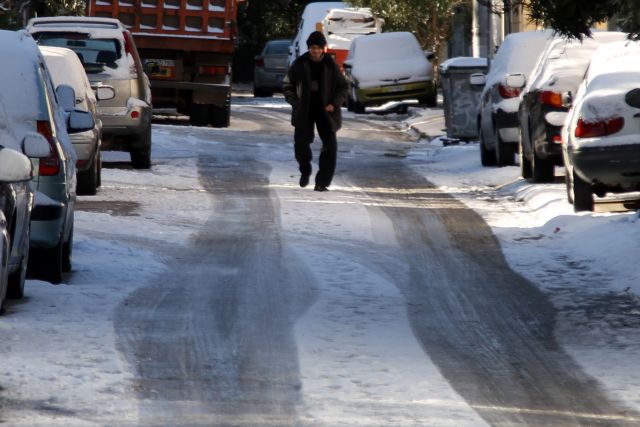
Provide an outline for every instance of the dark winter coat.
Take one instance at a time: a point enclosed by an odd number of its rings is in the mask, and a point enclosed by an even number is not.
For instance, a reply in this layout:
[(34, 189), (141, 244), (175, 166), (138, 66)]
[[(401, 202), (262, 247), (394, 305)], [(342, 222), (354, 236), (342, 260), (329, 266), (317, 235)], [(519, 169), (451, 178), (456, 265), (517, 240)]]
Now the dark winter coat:
[[(311, 60), (308, 51), (292, 63), (283, 81), (283, 90), (286, 101), (292, 105), (292, 115), (291, 124), (295, 127), (304, 127), (308, 125), (312, 117), (311, 113), (311, 74), (309, 62)], [(342, 126), (341, 108), (346, 100), (348, 92), (348, 84), (335, 61), (331, 56), (325, 54), (321, 61), (324, 67), (322, 75), (321, 91), (320, 96), (324, 106), (330, 104), (334, 105), (334, 112), (330, 113), (324, 111), (334, 133)]]

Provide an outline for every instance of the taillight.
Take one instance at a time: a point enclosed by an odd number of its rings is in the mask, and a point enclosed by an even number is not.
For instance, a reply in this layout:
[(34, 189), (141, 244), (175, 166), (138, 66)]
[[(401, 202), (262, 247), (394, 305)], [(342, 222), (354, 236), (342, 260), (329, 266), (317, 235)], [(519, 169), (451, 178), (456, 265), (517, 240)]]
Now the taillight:
[(618, 117), (599, 121), (586, 121), (581, 118), (578, 120), (574, 135), (578, 138), (589, 138), (605, 136), (614, 134), (620, 131), (624, 125), (624, 117)]
[(255, 61), (255, 66), (258, 67), (264, 67), (264, 58), (256, 58)]
[(48, 157), (39, 159), (39, 176), (56, 176), (60, 171), (60, 159), (54, 145), (55, 143), (51, 123), (48, 121), (37, 121), (37, 132), (44, 136), (50, 144), (51, 151)]
[(539, 98), (540, 103), (551, 106), (556, 107), (562, 107), (563, 105), (562, 95), (560, 93), (551, 91), (544, 91), (540, 93)]
[(499, 84), (498, 88), (500, 96), (505, 99), (518, 97), (519, 96), (521, 92), (521, 88), (516, 88), (507, 86), (503, 84)]
[(199, 66), (198, 69), (198, 74), (203, 75), (224, 75), (228, 74), (228, 66)]

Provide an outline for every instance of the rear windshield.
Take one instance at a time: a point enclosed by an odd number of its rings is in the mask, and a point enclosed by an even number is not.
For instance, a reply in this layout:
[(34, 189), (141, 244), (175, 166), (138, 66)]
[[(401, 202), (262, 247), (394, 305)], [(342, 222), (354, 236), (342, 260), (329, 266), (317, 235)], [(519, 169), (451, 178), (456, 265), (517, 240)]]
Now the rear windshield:
[(117, 39), (98, 39), (90, 38), (87, 34), (75, 33), (37, 33), (33, 35), (38, 44), (42, 45), (68, 48), (74, 51), (80, 59), (88, 74), (107, 72), (111, 69), (115, 70), (118, 66), (116, 61), (122, 57), (120, 45)]
[(268, 45), (265, 53), (268, 54), (288, 54), (289, 52), (289, 48), (290, 44), (288, 43), (272, 43)]

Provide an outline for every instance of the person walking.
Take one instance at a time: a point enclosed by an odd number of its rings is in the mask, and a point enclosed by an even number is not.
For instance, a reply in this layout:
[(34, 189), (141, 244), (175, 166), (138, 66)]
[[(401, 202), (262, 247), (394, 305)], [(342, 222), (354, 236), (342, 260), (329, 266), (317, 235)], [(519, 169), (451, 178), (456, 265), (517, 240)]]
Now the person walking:
[(292, 63), (283, 81), (283, 90), (286, 101), (292, 106), (292, 114), (291, 123), (294, 127), (294, 147), (295, 157), (299, 165), (300, 177), (299, 184), (302, 188), (307, 186), (312, 172), (312, 151), (310, 145), (314, 139), (314, 125), (323, 144), (319, 158), (318, 172), (315, 177), (315, 191), (327, 191), (334, 175), (337, 157), (337, 142), (336, 133), (342, 125), (341, 107), (346, 100), (348, 92), (348, 84), (333, 58), (325, 53), (326, 40), (322, 32), (314, 31), (307, 39), (308, 52), (302, 55)]

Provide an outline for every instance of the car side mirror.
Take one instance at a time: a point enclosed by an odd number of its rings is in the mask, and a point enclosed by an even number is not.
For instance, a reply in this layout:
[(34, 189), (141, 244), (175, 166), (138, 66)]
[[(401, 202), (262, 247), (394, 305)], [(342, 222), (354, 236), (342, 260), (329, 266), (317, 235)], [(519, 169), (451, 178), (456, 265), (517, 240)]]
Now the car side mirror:
[(69, 133), (77, 133), (87, 131), (93, 129), (95, 125), (95, 121), (92, 113), (78, 110), (74, 110), (69, 113), (68, 121), (68, 125), (67, 129)]
[(17, 151), (9, 148), (2, 148), (0, 151), (0, 182), (10, 182), (27, 181), (32, 179), (32, 164), (29, 158)]
[(44, 136), (38, 133), (28, 133), (24, 138), (22, 142), (22, 148), (25, 155), (30, 158), (44, 158), (48, 157), (51, 153), (51, 146), (47, 140)]
[(470, 74), (469, 81), (472, 86), (482, 86), (486, 85), (486, 78), (485, 74), (479, 73)]
[(506, 84), (508, 87), (521, 89), (522, 88), (526, 85), (526, 79), (525, 75), (521, 73), (516, 73), (518, 74), (511, 74), (506, 77)]
[(62, 85), (57, 86), (56, 91), (58, 102), (63, 109), (68, 112), (75, 110), (75, 102), (76, 98), (74, 89), (68, 85), (60, 84)]
[(572, 92), (570, 91), (566, 92), (563, 92), (562, 95), (562, 103), (563, 107), (567, 107), (568, 108), (572, 106), (573, 100)]
[(434, 53), (430, 51), (424, 51), (425, 56), (428, 61), (432, 61), (435, 57)]
[(625, 102), (630, 106), (634, 108), (640, 108), (640, 88), (636, 88), (628, 92), (625, 96)]
[(96, 98), (99, 101), (105, 100), (109, 100), (115, 98), (115, 90), (112, 86), (104, 85), (100, 85), (102, 86), (98, 86), (95, 90)]
[(343, 68), (347, 69), (351, 69), (353, 67), (353, 63), (349, 60), (343, 62)]

